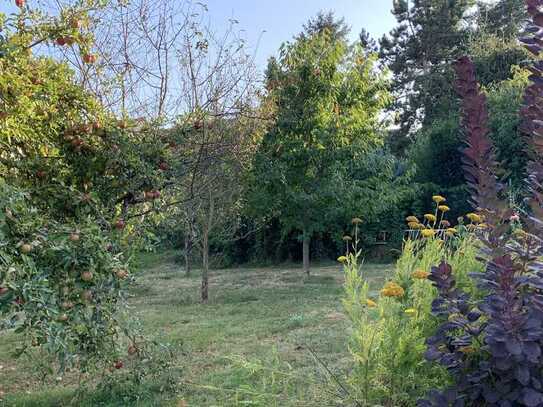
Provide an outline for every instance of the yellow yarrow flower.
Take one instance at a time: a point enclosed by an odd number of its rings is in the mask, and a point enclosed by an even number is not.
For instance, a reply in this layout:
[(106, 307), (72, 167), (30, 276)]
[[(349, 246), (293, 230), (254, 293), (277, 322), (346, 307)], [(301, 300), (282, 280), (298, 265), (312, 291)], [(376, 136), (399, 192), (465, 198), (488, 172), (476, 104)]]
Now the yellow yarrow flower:
[(368, 299), (367, 298), (366, 303), (369, 308), (373, 308), (377, 307), (377, 303), (374, 301), (370, 299)]
[(424, 218), (431, 222), (435, 222), (436, 220), (436, 216), (432, 214), (426, 214), (425, 213)]
[(409, 308), (404, 311), (405, 314), (411, 317), (415, 316), (417, 312), (417, 310), (413, 308)]
[(454, 228), (448, 228), (447, 230), (446, 228), (445, 234), (449, 237), (453, 237), (457, 232), (458, 231)]
[(416, 279), (426, 279), (430, 274), (430, 273), (421, 269), (417, 269), (416, 271), (412, 273), (412, 277)]
[(402, 297), (405, 293), (403, 288), (396, 283), (394, 282), (387, 282), (381, 291), (381, 294), (386, 297)]
[(440, 223), (442, 227), (447, 228), (449, 228), (451, 226), (450, 222), (446, 220), (442, 220)]
[(346, 263), (348, 260), (346, 256), (339, 256), (337, 259), (338, 262), (342, 263)]
[(421, 223), (415, 222), (409, 222), (408, 225), (409, 228), (412, 229), (418, 229), (420, 224)]
[(446, 201), (446, 198), (440, 195), (434, 195), (432, 198), (432, 200), (438, 204), (439, 204)]
[(466, 216), (469, 220), (475, 223), (481, 223), (482, 221), (482, 220), (481, 216), (475, 213), (468, 213)]
[(417, 217), (413, 216), (408, 216), (406, 219), (407, 222), (419, 223), (419, 221)]
[(441, 212), (447, 212), (451, 209), (448, 206), (444, 205), (439, 205), (438, 208)]
[(436, 233), (434, 229), (425, 229), (421, 231), (422, 236), (426, 238), (429, 238), (435, 236), (435, 232)]
[(362, 223), (362, 219), (361, 219), (357, 217), (356, 217), (352, 219), (352, 223), (356, 225)]

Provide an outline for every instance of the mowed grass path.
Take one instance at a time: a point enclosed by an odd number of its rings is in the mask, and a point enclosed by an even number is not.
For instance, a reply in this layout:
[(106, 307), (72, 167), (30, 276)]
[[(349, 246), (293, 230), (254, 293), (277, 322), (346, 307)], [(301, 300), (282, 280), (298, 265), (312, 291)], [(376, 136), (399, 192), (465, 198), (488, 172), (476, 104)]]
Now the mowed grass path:
[[(171, 254), (145, 256), (143, 269), (132, 291), (131, 305), (133, 313), (139, 317), (147, 334), (180, 349), (174, 361), (183, 371), (178, 394), (164, 394), (138, 405), (193, 406), (294, 406), (339, 405), (343, 396), (331, 374), (343, 380), (353, 362), (348, 351), (349, 324), (344, 315), (341, 304), (343, 277), (340, 265), (313, 267), (311, 276), (306, 278), (298, 267), (242, 268), (212, 271), (210, 281), (210, 299), (208, 304), (199, 303), (199, 274), (197, 269), (190, 278), (186, 276)], [(61, 387), (52, 383), (46, 386), (32, 380), (32, 364), (28, 361), (10, 359), (9, 353), (16, 343), (15, 335), (3, 333), (0, 337), (0, 391), (5, 392), (4, 405), (30, 406), (62, 406), (74, 391), (67, 382)], [(392, 273), (390, 265), (364, 265), (364, 269), (374, 289), (380, 287), (384, 279)], [(119, 401), (111, 400), (101, 405), (126, 405)]]

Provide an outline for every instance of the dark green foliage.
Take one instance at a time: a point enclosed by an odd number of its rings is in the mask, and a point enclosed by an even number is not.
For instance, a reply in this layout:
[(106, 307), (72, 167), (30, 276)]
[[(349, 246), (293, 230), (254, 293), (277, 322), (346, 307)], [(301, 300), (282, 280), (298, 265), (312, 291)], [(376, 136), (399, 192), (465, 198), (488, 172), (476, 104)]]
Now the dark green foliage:
[(490, 136), (496, 149), (497, 160), (505, 171), (500, 175), (508, 180), (515, 189), (524, 188), (525, 171), (528, 159), (525, 140), (520, 129), (520, 118), (518, 113), (521, 105), (523, 92), (528, 83), (528, 71), (515, 70), (513, 78), (489, 86), (487, 94), (489, 111), (489, 122)]
[(444, 1), (440, 0), (413, 1), (400, 0), (394, 2), (393, 13), (398, 23), (397, 27), (380, 41), (380, 54), (383, 60), (394, 76), (393, 91), (396, 96), (395, 101), (391, 108), (397, 115), (396, 121), (400, 129), (396, 136), (399, 140), (395, 143), (400, 148), (409, 142), (408, 136), (421, 124), (431, 123), (442, 111), (448, 111), (450, 104), (454, 99), (454, 91), (451, 83), (452, 73), (446, 62), (467, 48), (468, 30), (463, 23), (466, 11), (473, 2), (469, 0)]
[(331, 36), (332, 41), (346, 41), (350, 29), (345, 22), (345, 18), (336, 18), (335, 14), (331, 11), (326, 12), (320, 11), (315, 17), (310, 19), (307, 23), (303, 25), (303, 31), (298, 38), (300, 39), (317, 35), (325, 33)]
[(362, 222), (359, 226), (362, 233), (360, 234), (362, 247), (369, 250), (376, 245), (380, 239), (385, 238), (387, 242), (397, 245), (403, 238), (404, 220), (407, 215), (411, 213), (411, 205), (418, 191), (411, 183), (412, 177), (412, 170), (406, 160), (399, 160), (386, 150), (378, 149), (369, 153), (362, 159), (353, 161), (352, 167), (349, 171), (353, 184), (349, 202), (348, 200), (349, 210), (345, 212), (352, 215), (340, 223), (349, 227), (343, 233), (352, 234), (352, 225), (350, 221), (353, 215), (361, 217)]
[(393, 10), (399, 25), (387, 36), (382, 39), (380, 52), (384, 63), (392, 72), (394, 79), (392, 89), (397, 98), (392, 106), (398, 127), (390, 133), (388, 143), (395, 154), (406, 155), (416, 168), (415, 183), (430, 185), (448, 197), (452, 192), (460, 199), (454, 209), (461, 211), (469, 210), (469, 206), (460, 204), (466, 201), (467, 195), (462, 193), (464, 181), (460, 166), (460, 149), (462, 145), (459, 123), (459, 109), (453, 88), (454, 80), (450, 62), (464, 53), (472, 54), (478, 75), (489, 99), (489, 109), (493, 114), (489, 123), (490, 137), (495, 142), (497, 159), (503, 163), (501, 177), (505, 177), (517, 189), (521, 188), (526, 160), (524, 141), (519, 137), (517, 113), (520, 107), (520, 93), (524, 74), (516, 67), (526, 59), (527, 54), (517, 42), (516, 35), (524, 23), (525, 12), (523, 7), (518, 7), (519, 0), (501, 0), (494, 3), (477, 3), (470, 1), (396, 1)]
[(479, 2), (478, 7), (478, 12), (477, 23), (481, 30), (501, 38), (517, 38), (519, 30), (525, 23), (528, 16), (524, 4), (524, 0), (500, 0), (496, 2)]

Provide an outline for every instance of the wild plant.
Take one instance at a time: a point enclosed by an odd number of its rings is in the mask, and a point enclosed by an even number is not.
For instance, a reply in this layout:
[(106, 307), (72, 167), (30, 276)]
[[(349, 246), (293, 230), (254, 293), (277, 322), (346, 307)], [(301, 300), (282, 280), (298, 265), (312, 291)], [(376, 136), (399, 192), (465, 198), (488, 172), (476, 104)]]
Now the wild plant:
[[(447, 237), (446, 243), (437, 234), (424, 238), (409, 232), (395, 270), (379, 291), (370, 285), (371, 280), (360, 260), (362, 254), (357, 248), (357, 241), (361, 233), (355, 223), (353, 239), (344, 239), (349, 243), (347, 256), (341, 256), (338, 260), (344, 263), (345, 280), (343, 306), (351, 321), (353, 330), (349, 348), (357, 364), (350, 378), (350, 383), (362, 406), (385, 401), (400, 405), (408, 405), (434, 387), (449, 379), (445, 369), (424, 362), (425, 338), (435, 330), (438, 320), (430, 314), (431, 303), (437, 292), (428, 279), (430, 266), (445, 258), (465, 270), (481, 269), (475, 257), (477, 251), (473, 234), (464, 227), (459, 232)], [(459, 279), (468, 280), (466, 270), (459, 273)]]

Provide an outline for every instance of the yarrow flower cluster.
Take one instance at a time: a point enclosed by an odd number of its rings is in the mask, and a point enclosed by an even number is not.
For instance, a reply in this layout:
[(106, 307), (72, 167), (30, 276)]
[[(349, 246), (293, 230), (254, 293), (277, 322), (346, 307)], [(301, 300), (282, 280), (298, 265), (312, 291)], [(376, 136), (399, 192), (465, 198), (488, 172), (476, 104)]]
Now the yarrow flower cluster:
[[(452, 225), (447, 220), (443, 219), (446, 212), (450, 212), (450, 207), (442, 203), (446, 201), (446, 198), (440, 195), (434, 195), (432, 198), (436, 205), (435, 213), (427, 213), (423, 215), (424, 222), (422, 224), (417, 217), (412, 215), (407, 217), (406, 221), (411, 232), (416, 232), (420, 231), (420, 236), (427, 238), (432, 238), (438, 234), (445, 233), (444, 229), (449, 227)], [(450, 237), (450, 234), (446, 235)]]
[(471, 222), (476, 223), (481, 223), (482, 221), (482, 220), (481, 216), (475, 213), (468, 213), (466, 216)]
[(394, 282), (387, 282), (381, 291), (381, 294), (386, 297), (402, 297), (405, 293), (403, 288), (401, 286)]
[(417, 269), (416, 271), (412, 273), (412, 277), (416, 279), (425, 279), (431, 274), (421, 269)]
[(436, 220), (436, 216), (432, 214), (426, 214), (425, 213), (424, 218), (430, 222), (435, 222)]
[(370, 299), (368, 299), (366, 300), (366, 304), (369, 308), (373, 308), (377, 307), (377, 303), (374, 301)]
[(435, 236), (436, 232), (434, 229), (422, 229), (421, 232), (422, 236), (427, 238)]
[[(432, 199), (435, 203), (435, 213), (427, 213), (423, 215), (423, 223), (420, 222), (416, 216), (409, 216), (405, 218), (412, 237), (421, 237), (429, 239), (437, 238), (446, 241), (458, 234), (458, 229), (452, 226), (450, 221), (444, 219), (446, 213), (452, 210), (450, 207), (444, 204), (446, 198), (440, 195), (434, 195)], [(488, 225), (484, 223), (484, 217), (476, 213), (468, 213), (466, 216), (471, 222), (464, 227), (468, 230), (473, 232), (488, 228)]]

